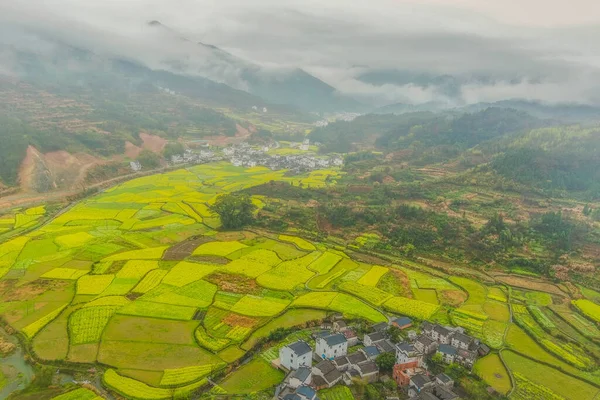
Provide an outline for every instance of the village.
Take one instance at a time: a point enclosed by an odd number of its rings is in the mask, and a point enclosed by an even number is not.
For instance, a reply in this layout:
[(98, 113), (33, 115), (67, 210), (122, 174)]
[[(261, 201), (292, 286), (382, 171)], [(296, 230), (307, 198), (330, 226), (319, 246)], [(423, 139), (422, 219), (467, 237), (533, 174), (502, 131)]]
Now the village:
[[(339, 385), (351, 386), (358, 383), (392, 382), (402, 396), (417, 400), (455, 400), (461, 397), (453, 391), (455, 381), (445, 373), (431, 374), (427, 363), (433, 359), (442, 364), (457, 364), (470, 371), (478, 357), (486, 356), (490, 350), (487, 346), (478, 340), (465, 334), (463, 328), (437, 325), (424, 321), (417, 328), (409, 317), (394, 318), (388, 323), (384, 322), (369, 326), (369, 333), (364, 334), (362, 340), (357, 335), (356, 328), (348, 324), (341, 315), (335, 315), (330, 321), (322, 323), (319, 330), (314, 331), (311, 335), (315, 344), (313, 349), (306, 340), (299, 340), (279, 348), (279, 358), (272, 362), (273, 367), (283, 370), (286, 374), (284, 381), (276, 388), (275, 400), (315, 400), (319, 398), (318, 392)], [(381, 371), (377, 361), (385, 353), (392, 354), (395, 360), (392, 371)], [(395, 344), (391, 334), (394, 330), (399, 333)]]
[[(260, 146), (252, 146), (245, 142), (229, 146), (222, 149), (212, 148), (204, 143), (199, 150), (187, 148), (183, 154), (172, 155), (169, 161), (169, 165), (200, 164), (228, 160), (233, 166), (250, 168), (258, 166), (266, 167), (272, 170), (281, 170), (285, 169), (295, 174), (310, 172), (314, 170), (332, 167), (339, 167), (343, 165), (343, 159), (340, 155), (317, 156), (310, 151), (310, 142), (307, 138), (301, 143), (289, 143), (290, 154), (269, 154), (270, 150), (280, 149), (280, 144), (276, 141)], [(142, 170), (142, 165), (137, 161), (132, 161), (129, 166), (134, 173)]]

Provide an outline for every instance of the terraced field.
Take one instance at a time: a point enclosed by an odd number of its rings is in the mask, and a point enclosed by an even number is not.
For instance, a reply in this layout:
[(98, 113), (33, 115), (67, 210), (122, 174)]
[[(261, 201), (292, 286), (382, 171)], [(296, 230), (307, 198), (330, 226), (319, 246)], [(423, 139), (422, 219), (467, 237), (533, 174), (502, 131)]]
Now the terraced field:
[[(484, 341), (493, 349), (491, 355), (479, 361), (474, 371), (499, 392), (510, 393), (511, 386), (507, 368), (515, 374), (516, 387), (511, 396), (557, 396), (586, 399), (599, 393), (600, 375), (596, 361), (600, 331), (597, 326), (599, 306), (591, 299), (565, 301), (564, 295), (523, 289), (523, 277), (514, 288), (499, 282), (485, 284), (471, 276), (454, 276), (414, 262), (380, 265), (357, 260), (353, 254), (329, 243), (316, 243), (290, 233), (282, 235), (259, 231), (220, 232), (218, 219), (209, 210), (217, 195), (275, 180), (326, 186), (328, 173), (293, 178), (264, 168), (244, 169), (219, 162), (130, 181), (81, 202), (43, 226), (34, 230), (46, 211), (38, 207), (0, 219), (0, 262), (0, 284), (18, 288), (1, 292), (0, 315), (29, 340), (38, 359), (79, 363), (97, 363), (106, 367), (103, 378), (104, 385), (125, 398), (150, 399), (179, 398), (206, 387), (209, 378), (238, 359), (274, 330), (312, 323), (334, 312), (376, 323), (401, 314), (419, 320), (449, 321)], [(212, 392), (240, 394), (271, 388), (284, 377), (269, 365), (281, 342), (224, 378)], [(323, 399), (351, 398), (349, 392), (337, 389), (324, 392)], [(530, 368), (542, 368), (549, 378), (531, 374)], [(82, 390), (69, 395), (97, 400)], [(31, 229), (21, 236), (19, 228)], [(576, 343), (585, 341), (586, 350)]]

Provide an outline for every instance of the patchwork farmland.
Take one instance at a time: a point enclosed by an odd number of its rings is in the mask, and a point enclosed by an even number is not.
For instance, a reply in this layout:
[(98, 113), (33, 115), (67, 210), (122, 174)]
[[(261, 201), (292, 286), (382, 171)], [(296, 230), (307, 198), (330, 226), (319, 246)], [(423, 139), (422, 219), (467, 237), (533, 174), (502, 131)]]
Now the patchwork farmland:
[[(303, 326), (337, 312), (349, 320), (365, 320), (369, 325), (388, 321), (390, 317), (407, 316), (415, 320), (415, 330), (423, 320), (461, 327), (491, 348), (491, 354), (479, 360), (473, 372), (499, 392), (516, 399), (537, 398), (591, 399), (600, 392), (599, 306), (591, 299), (576, 299), (552, 282), (524, 290), (522, 276), (518, 286), (511, 286), (511, 279), (481, 279), (468, 273), (453, 275), (418, 262), (400, 259), (369, 261), (353, 250), (325, 240), (319, 242), (292, 232), (281, 234), (260, 230), (222, 232), (218, 217), (209, 211), (217, 196), (233, 188), (239, 190), (274, 181), (321, 186), (330, 184), (329, 176), (339, 176), (337, 170), (292, 177), (263, 168), (246, 169), (219, 162), (129, 181), (85, 200), (41, 226), (45, 208), (30, 208), (0, 219), (0, 234), (7, 239), (0, 245), (0, 315), (30, 345), (34, 359), (41, 364), (96, 367), (101, 371), (103, 388), (129, 399), (171, 399), (205, 391), (230, 395), (272, 390), (285, 376), (271, 365), (278, 346), (303, 337), (305, 330), (277, 341), (240, 367), (241, 358), (277, 330)], [(323, 399), (352, 398), (352, 392), (346, 388), (324, 391)], [(79, 389), (57, 398), (97, 398), (94, 392)]]

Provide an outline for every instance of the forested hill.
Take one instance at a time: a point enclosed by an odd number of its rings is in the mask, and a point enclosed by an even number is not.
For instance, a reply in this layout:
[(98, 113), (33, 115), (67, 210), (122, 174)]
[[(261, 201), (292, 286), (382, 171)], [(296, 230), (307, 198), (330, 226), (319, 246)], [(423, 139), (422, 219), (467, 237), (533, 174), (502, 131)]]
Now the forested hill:
[(550, 195), (573, 195), (588, 199), (600, 198), (600, 127), (562, 126), (551, 120), (541, 120), (521, 111), (499, 108), (488, 108), (479, 112), (454, 115), (424, 112), (396, 115), (390, 114), (361, 116), (350, 122), (337, 122), (313, 131), (311, 137), (329, 149), (359, 150), (371, 147), (387, 153), (393, 153), (407, 164), (419, 167), (430, 166), (466, 171), (470, 169), (473, 176), (487, 176), (491, 173), (525, 188), (537, 189)]

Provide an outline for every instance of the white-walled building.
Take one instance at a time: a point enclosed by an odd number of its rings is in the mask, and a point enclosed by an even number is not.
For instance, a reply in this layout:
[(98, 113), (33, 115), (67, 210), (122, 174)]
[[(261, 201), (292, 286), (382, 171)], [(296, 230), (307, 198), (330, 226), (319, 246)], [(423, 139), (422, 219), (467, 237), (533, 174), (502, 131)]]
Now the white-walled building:
[(318, 338), (316, 342), (316, 354), (322, 358), (332, 360), (337, 357), (347, 355), (348, 342), (343, 334), (335, 334), (324, 337)]
[(296, 370), (302, 367), (310, 367), (312, 364), (312, 350), (308, 343), (302, 341), (298, 341), (281, 348), (279, 351), (280, 364), (289, 370)]

